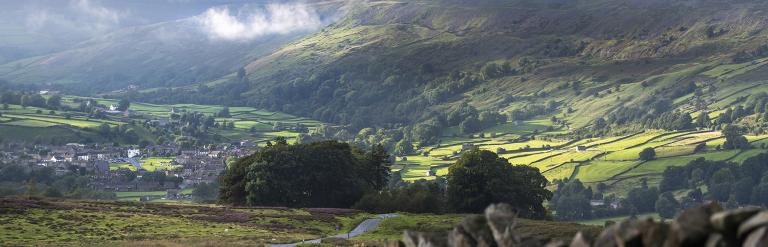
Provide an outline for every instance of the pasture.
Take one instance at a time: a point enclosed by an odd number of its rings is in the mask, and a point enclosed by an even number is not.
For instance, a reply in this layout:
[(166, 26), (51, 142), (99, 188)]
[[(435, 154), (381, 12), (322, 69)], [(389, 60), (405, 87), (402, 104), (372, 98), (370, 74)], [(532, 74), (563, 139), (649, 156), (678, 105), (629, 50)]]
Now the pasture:
[[(726, 160), (739, 163), (748, 158), (763, 152), (759, 147), (768, 142), (765, 136), (746, 136), (756, 149), (743, 151), (735, 150), (716, 150), (717, 145), (722, 146), (724, 139), (719, 131), (701, 131), (669, 132), (657, 130), (648, 130), (643, 132), (619, 136), (600, 138), (589, 138), (581, 140), (563, 140), (540, 134), (536, 134), (536, 139), (519, 141), (504, 139), (506, 133), (500, 132), (494, 138), (471, 135), (444, 138), (441, 146), (429, 146), (422, 149), (430, 151), (428, 156), (419, 155), (407, 156), (407, 161), (397, 160), (398, 168), (404, 167), (404, 180), (432, 179), (436, 176), (446, 176), (448, 171), (447, 166), (454, 162), (462, 153), (462, 144), (470, 143), (481, 149), (495, 151), (500, 148), (506, 151), (499, 156), (507, 159), (511, 165), (528, 165), (538, 168), (547, 179), (578, 179), (590, 186), (602, 182), (609, 186), (608, 193), (625, 194), (643, 178), (650, 184), (658, 183), (664, 170), (671, 166), (682, 166), (700, 157), (710, 160)], [(639, 152), (646, 148), (654, 148), (657, 154), (656, 159), (645, 162), (639, 161)], [(694, 152), (697, 145), (706, 142), (707, 148)], [(577, 151), (575, 146), (584, 146), (587, 150)], [(432, 168), (434, 176), (428, 174)]]

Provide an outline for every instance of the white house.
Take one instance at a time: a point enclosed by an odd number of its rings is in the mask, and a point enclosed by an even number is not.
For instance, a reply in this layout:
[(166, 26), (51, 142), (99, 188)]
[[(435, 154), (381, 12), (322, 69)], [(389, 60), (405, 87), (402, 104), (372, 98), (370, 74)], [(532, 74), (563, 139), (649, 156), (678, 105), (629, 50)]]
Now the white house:
[(129, 149), (128, 151), (127, 149), (127, 154), (128, 158), (132, 158), (141, 155), (141, 151), (138, 149)]

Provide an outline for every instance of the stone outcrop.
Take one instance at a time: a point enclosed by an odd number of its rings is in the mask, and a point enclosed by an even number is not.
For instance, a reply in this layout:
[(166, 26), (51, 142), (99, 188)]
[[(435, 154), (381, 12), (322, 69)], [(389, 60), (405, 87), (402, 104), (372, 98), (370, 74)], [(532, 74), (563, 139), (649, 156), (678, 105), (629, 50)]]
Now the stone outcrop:
[(477, 247), (540, 246), (553, 247), (560, 246), (583, 247), (593, 246), (598, 247), (638, 246), (659, 247), (694, 246), (717, 247), (742, 246), (749, 247), (768, 246), (768, 211), (760, 208), (742, 208), (731, 210), (724, 210), (717, 204), (709, 204), (683, 211), (675, 220), (667, 222), (659, 222), (651, 219), (627, 220), (614, 224), (605, 229), (597, 236), (588, 236), (578, 233), (570, 242), (542, 240), (518, 234), (515, 230), (517, 220), (515, 211), (508, 204), (498, 204), (489, 206), (483, 215), (468, 216), (450, 232), (436, 233), (426, 233), (407, 231), (404, 234), (403, 244), (408, 247), (436, 247), (441, 246), (464, 247)]

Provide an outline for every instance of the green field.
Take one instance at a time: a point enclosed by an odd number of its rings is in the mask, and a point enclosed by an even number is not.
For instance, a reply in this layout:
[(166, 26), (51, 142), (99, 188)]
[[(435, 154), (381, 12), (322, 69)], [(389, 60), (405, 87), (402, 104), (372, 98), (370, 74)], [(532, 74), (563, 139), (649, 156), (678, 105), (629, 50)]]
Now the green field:
[(144, 158), (139, 161), (144, 169), (148, 171), (154, 171), (159, 169), (166, 170), (172, 170), (178, 168), (170, 163), (176, 158), (172, 157), (150, 157), (148, 158)]
[[(424, 147), (423, 150), (429, 150), (429, 156), (417, 155), (407, 156), (407, 161), (397, 160), (397, 171), (405, 166), (404, 180), (433, 179), (428, 173), (432, 169), (436, 171), (435, 176), (446, 176), (448, 170), (444, 166), (455, 161), (462, 152), (462, 143), (470, 143), (482, 149), (495, 151), (499, 148), (504, 148), (508, 152), (500, 155), (514, 165), (528, 165), (538, 168), (548, 180), (559, 179), (578, 179), (590, 186), (601, 181), (609, 186), (609, 192), (623, 194), (639, 182), (639, 178), (645, 178), (651, 183), (658, 183), (661, 174), (669, 166), (682, 166), (695, 159), (724, 160), (739, 162), (762, 152), (761, 148), (741, 152), (737, 150), (715, 151), (716, 145), (721, 145), (724, 141), (720, 132), (708, 131), (668, 132), (657, 130), (650, 130), (639, 133), (603, 138), (592, 138), (581, 140), (573, 140), (566, 146), (567, 140), (547, 141), (548, 135), (539, 135), (533, 140), (514, 142), (503, 138), (503, 132), (499, 133), (501, 137), (493, 138), (489, 137), (481, 138), (475, 135), (445, 138), (440, 147), (434, 146)], [(646, 148), (654, 148), (657, 154), (656, 159), (646, 162), (639, 161), (639, 152)], [(763, 143), (768, 143), (766, 136), (746, 136), (756, 148)], [(706, 142), (709, 148), (694, 153), (696, 145)], [(530, 151), (522, 151), (526, 148), (540, 148), (547, 144), (552, 148)], [(587, 146), (587, 151), (576, 151), (575, 146)], [(431, 168), (439, 165), (444, 168)]]
[(127, 169), (128, 169), (135, 172), (137, 169), (136, 167), (130, 164), (124, 163), (115, 163), (109, 165), (110, 169), (110, 170)]
[[(108, 115), (107, 119), (91, 119), (85, 113), (74, 111), (58, 111), (54, 114), (48, 114), (49, 110), (40, 108), (9, 105), (8, 109), (1, 110), (0, 126), (12, 126), (34, 128), (60, 127), (78, 131), (91, 131), (106, 123), (111, 126), (126, 124), (132, 120), (138, 120), (139, 123), (149, 120), (169, 117), (174, 112), (197, 112), (209, 115), (216, 115), (225, 106), (183, 104), (163, 105), (132, 102), (129, 109), (135, 114), (129, 120), (117, 115)], [(299, 126), (311, 130), (323, 123), (314, 120), (277, 112), (272, 112), (250, 107), (230, 107), (231, 118), (217, 118), (217, 122), (223, 123), (224, 121), (234, 123), (235, 129), (221, 129), (215, 128), (209, 129), (211, 134), (231, 140), (237, 140), (250, 139), (262, 145), (267, 141), (279, 137), (283, 137), (293, 142), (300, 133), (292, 131), (294, 127)], [(63, 96), (62, 104), (76, 109), (80, 103), (75, 100), (93, 99), (106, 107), (119, 103), (115, 99), (92, 98), (73, 96)], [(156, 138), (149, 132), (133, 126), (142, 139), (154, 141)], [(15, 135), (13, 139), (29, 141), (36, 135)], [(7, 133), (0, 133), (0, 138), (5, 137)], [(280, 129), (274, 128), (281, 125)]]

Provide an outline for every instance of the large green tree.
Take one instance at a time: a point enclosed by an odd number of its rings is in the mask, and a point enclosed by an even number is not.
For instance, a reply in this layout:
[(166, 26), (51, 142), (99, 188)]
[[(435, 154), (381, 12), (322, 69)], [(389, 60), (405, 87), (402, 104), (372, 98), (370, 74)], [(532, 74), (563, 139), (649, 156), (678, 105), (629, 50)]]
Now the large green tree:
[(219, 198), (220, 202), (230, 204), (243, 205), (306, 207), (350, 207), (367, 191), (379, 190), (385, 186), (389, 175), (388, 171), (389, 159), (383, 147), (377, 146), (368, 151), (357, 150), (348, 144), (334, 141), (327, 141), (304, 144), (288, 145), (283, 139), (273, 145), (269, 145), (262, 150), (231, 164), (221, 179)]
[(448, 186), (447, 192), (449, 204), (455, 211), (465, 213), (480, 213), (489, 205), (493, 203), (508, 203), (519, 210), (522, 217), (541, 218), (547, 214), (542, 202), (552, 197), (552, 193), (544, 188), (548, 183), (547, 179), (543, 176), (537, 168), (526, 166), (513, 166), (505, 159), (490, 151), (475, 148), (463, 154), (457, 162), (450, 166), (447, 180)]

